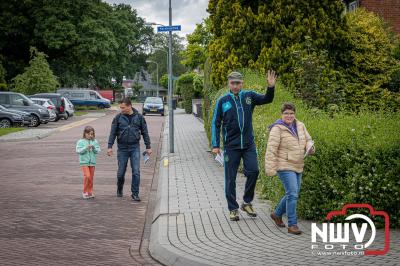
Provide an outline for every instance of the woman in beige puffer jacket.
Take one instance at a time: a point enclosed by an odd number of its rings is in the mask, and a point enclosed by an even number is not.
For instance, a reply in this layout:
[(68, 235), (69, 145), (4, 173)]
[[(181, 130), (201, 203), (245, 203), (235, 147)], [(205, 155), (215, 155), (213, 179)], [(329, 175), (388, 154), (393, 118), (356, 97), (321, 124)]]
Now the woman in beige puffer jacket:
[(274, 212), (271, 213), (271, 217), (279, 227), (285, 227), (281, 216), (287, 212), (288, 220), (288, 232), (294, 234), (302, 234), (297, 225), (296, 206), (301, 184), (301, 179), (304, 166), (304, 159), (305, 153), (308, 149), (310, 154), (316, 153), (311, 137), (303, 123), (295, 119), (295, 105), (287, 103), (281, 107), (282, 118), (268, 127), (270, 131), (265, 158), (265, 171), (268, 176), (273, 176), (278, 175), (285, 189), (285, 194), (277, 206)]

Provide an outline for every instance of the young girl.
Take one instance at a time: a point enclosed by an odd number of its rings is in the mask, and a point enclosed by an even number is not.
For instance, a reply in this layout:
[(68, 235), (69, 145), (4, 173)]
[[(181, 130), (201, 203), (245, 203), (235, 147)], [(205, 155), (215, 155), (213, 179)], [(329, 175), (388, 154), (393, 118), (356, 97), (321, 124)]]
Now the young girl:
[(77, 141), (76, 147), (76, 151), (79, 155), (80, 165), (82, 169), (84, 177), (84, 186), (82, 196), (85, 199), (94, 198), (93, 189), (93, 180), (97, 154), (100, 152), (100, 148), (99, 144), (95, 138), (95, 133), (94, 128), (90, 126), (85, 126), (83, 133), (83, 138)]

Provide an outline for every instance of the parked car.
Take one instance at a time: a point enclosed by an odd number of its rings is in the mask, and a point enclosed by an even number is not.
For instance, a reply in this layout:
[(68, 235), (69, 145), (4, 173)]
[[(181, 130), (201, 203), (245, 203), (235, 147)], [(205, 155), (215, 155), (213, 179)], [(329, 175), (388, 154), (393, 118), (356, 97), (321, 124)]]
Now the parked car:
[(75, 109), (73, 103), (67, 98), (63, 97), (63, 98), (65, 102), (65, 109), (68, 116), (69, 117), (73, 116), (74, 114)]
[(32, 117), (31, 126), (36, 127), (40, 125), (41, 123), (45, 123), (49, 122), (50, 115), (47, 109), (42, 106), (36, 104), (30, 99), (24, 95), (19, 93), (11, 92), (0, 92), (0, 104), (4, 106), (5, 108), (10, 109), (15, 109), (15, 110), (28, 112)]
[(143, 108), (142, 114), (145, 115), (148, 113), (152, 113), (161, 114), (161, 116), (164, 116), (164, 104), (161, 97), (147, 97), (144, 101), (142, 110)]
[(106, 99), (110, 100), (111, 103), (115, 102), (114, 101), (114, 97), (113, 90), (100, 90), (98, 91), (97, 91), (101, 96), (102, 97)]
[(59, 93), (63, 96), (67, 98), (76, 106), (95, 106), (102, 109), (103, 108), (107, 108), (111, 107), (111, 103), (110, 100), (103, 98), (98, 92), (93, 90), (77, 89), (76, 90), (70, 89), (59, 89), (58, 92)]
[(49, 99), (53, 102), (56, 107), (56, 114), (57, 116), (55, 121), (57, 121), (62, 118), (67, 119), (68, 119), (68, 117), (65, 111), (65, 103), (62, 97), (63, 96), (58, 93), (41, 93), (33, 95), (32, 95), (29, 97), (34, 98), (44, 98)]
[(30, 125), (31, 123), (32, 118), (30, 114), (26, 112), (8, 109), (1, 105), (0, 106), (0, 128), (7, 128), (13, 126), (17, 126)]
[(50, 121), (55, 121), (57, 117), (56, 111), (56, 107), (54, 103), (49, 99), (43, 98), (31, 98), (31, 100), (35, 103), (44, 107), (49, 111), (50, 117)]

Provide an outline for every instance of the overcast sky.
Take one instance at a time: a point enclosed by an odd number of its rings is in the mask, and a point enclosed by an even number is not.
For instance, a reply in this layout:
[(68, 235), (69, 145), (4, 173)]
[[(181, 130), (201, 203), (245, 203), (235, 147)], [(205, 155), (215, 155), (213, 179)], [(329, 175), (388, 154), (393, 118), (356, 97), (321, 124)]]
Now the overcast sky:
[[(182, 31), (178, 34), (185, 38), (187, 34), (192, 33), (195, 28), (196, 23), (201, 23), (202, 19), (207, 17), (209, 15), (206, 11), (208, 4), (208, 0), (172, 0), (172, 25), (182, 25)], [(110, 4), (117, 4), (122, 3), (131, 5), (135, 9), (137, 10), (139, 16), (143, 18), (148, 22), (154, 22), (165, 25), (168, 25), (169, 21), (169, 15), (168, 10), (169, 0), (104, 0)]]

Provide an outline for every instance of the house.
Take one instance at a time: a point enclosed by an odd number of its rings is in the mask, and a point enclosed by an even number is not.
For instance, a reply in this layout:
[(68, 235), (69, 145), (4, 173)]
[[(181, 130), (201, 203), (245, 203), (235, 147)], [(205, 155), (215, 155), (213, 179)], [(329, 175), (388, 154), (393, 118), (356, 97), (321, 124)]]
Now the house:
[(346, 6), (346, 11), (351, 11), (356, 9), (362, 7), (369, 11), (373, 12), (382, 17), (386, 22), (391, 27), (394, 32), (400, 35), (400, 0), (344, 0), (343, 2)]

